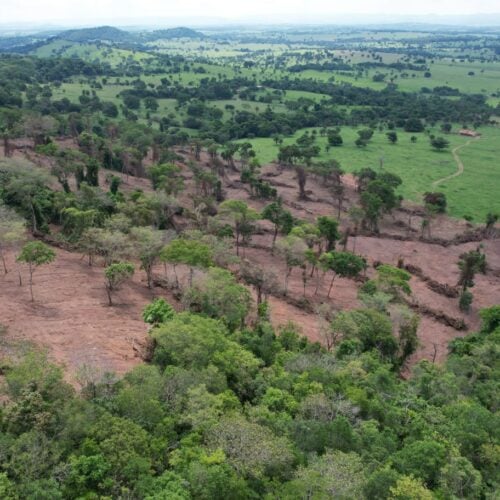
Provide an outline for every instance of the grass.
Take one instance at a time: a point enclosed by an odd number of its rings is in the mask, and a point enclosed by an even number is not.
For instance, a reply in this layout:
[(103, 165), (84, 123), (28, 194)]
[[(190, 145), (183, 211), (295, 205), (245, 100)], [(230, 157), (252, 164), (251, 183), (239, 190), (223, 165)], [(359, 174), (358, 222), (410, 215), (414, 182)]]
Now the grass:
[[(400, 176), (404, 180), (399, 192), (406, 198), (420, 202), (424, 193), (432, 189), (432, 183), (455, 172), (458, 168), (451, 152), (452, 148), (466, 143), (468, 139), (451, 133), (447, 138), (450, 142), (450, 149), (442, 152), (436, 152), (431, 148), (426, 134), (411, 134), (398, 130), (398, 143), (393, 145), (388, 142), (385, 132), (376, 132), (366, 148), (357, 148), (354, 143), (357, 136), (356, 129), (343, 128), (341, 134), (344, 140), (344, 146), (325, 151), (327, 139), (318, 136), (317, 143), (321, 150), (318, 160), (337, 159), (346, 172), (354, 172), (364, 167), (370, 167), (376, 170), (384, 169)], [(500, 198), (498, 194), (500, 183), (500, 170), (495, 162), (500, 141), (500, 129), (493, 127), (486, 127), (480, 131), (483, 135), (481, 139), (463, 148), (458, 152), (464, 164), (465, 169), (463, 175), (441, 184), (438, 189), (447, 195), (450, 214), (457, 217), (470, 216), (476, 221), (483, 221), (489, 211), (500, 212)], [(278, 148), (271, 138), (260, 138), (249, 141), (253, 144), (261, 163), (269, 163), (277, 158)], [(301, 130), (292, 136), (284, 139), (285, 145), (293, 142), (306, 130)], [(418, 136), (416, 144), (409, 141), (412, 135)], [(432, 133), (439, 134), (439, 130)]]
[(139, 61), (150, 58), (151, 54), (129, 50), (120, 49), (112, 47), (104, 47), (93, 44), (89, 44), (79, 43), (62, 40), (55, 40), (36, 49), (33, 54), (39, 57), (50, 57), (56, 55), (67, 57), (72, 57), (76, 56), (88, 61), (94, 61), (98, 59), (103, 62), (107, 62), (113, 66), (125, 63), (130, 60)]

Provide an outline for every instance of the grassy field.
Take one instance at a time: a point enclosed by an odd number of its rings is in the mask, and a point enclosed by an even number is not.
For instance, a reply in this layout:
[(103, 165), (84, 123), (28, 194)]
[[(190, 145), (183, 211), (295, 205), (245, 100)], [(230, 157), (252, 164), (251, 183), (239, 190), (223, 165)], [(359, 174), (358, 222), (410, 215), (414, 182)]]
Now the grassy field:
[(72, 57), (76, 56), (88, 61), (93, 61), (98, 59), (103, 62), (107, 62), (113, 66), (116, 66), (129, 60), (140, 61), (152, 57), (148, 53), (109, 47), (99, 47), (94, 44), (84, 44), (61, 40), (55, 40), (35, 50), (33, 54), (39, 57), (48, 57), (56, 55), (67, 57)]
[[(384, 169), (400, 176), (404, 180), (400, 192), (405, 198), (420, 202), (424, 193), (432, 189), (432, 183), (457, 171), (457, 165), (451, 152), (453, 148), (465, 144), (468, 139), (451, 133), (446, 137), (450, 142), (450, 150), (437, 152), (431, 148), (426, 134), (412, 134), (398, 130), (398, 141), (395, 145), (389, 144), (385, 132), (376, 132), (366, 148), (357, 148), (354, 143), (357, 136), (356, 129), (343, 128), (341, 134), (344, 140), (344, 146), (326, 151), (327, 139), (318, 135), (317, 143), (321, 150), (319, 160), (334, 159), (338, 160), (346, 172), (354, 172), (364, 167), (370, 167), (376, 170)], [(457, 217), (469, 216), (478, 221), (482, 221), (488, 211), (500, 211), (500, 166), (495, 158), (500, 140), (500, 128), (486, 127), (481, 130), (482, 137), (461, 149), (458, 153), (464, 164), (464, 174), (439, 185), (438, 189), (447, 195), (450, 214)], [(269, 163), (277, 158), (278, 148), (272, 139), (251, 139), (259, 159), (263, 163)], [(305, 130), (283, 140), (285, 144), (293, 143)], [(409, 140), (412, 135), (418, 136), (415, 144)]]
[[(425, 59), (432, 76), (426, 79), (423, 71), (401, 71), (385, 67), (356, 70), (349, 72), (308, 70), (297, 73), (287, 71), (286, 66), (306, 63), (305, 52), (317, 62), (328, 62), (332, 57), (340, 57), (350, 64), (381, 60), (387, 64), (402, 61), (402, 53), (381, 51), (376, 49), (401, 47), (410, 40), (416, 42), (426, 35), (419, 33), (379, 33), (367, 32), (363, 46), (353, 39), (350, 49), (325, 49), (315, 45), (316, 40), (336, 40), (336, 35), (313, 34), (306, 40), (297, 35), (293, 44), (273, 43), (218, 42), (214, 40), (159, 41), (151, 44), (151, 50), (166, 54), (183, 54), (190, 68), (173, 74), (167, 66), (164, 73), (139, 76), (145, 83), (157, 85), (166, 77), (185, 86), (199, 85), (204, 78), (219, 79), (241, 77), (255, 78), (258, 84), (267, 78), (278, 79), (285, 77), (349, 83), (358, 86), (382, 90), (391, 79), (402, 91), (417, 92), (423, 87), (450, 86), (466, 93), (483, 93), (493, 107), (500, 104), (500, 62), (468, 60), (466, 50), (457, 55)], [(457, 163), (452, 153), (453, 149), (467, 143), (467, 138), (449, 134), (450, 148), (443, 152), (433, 152), (426, 134), (417, 134), (417, 143), (410, 142), (411, 134), (398, 130), (399, 141), (394, 146), (387, 140), (386, 131), (376, 133), (365, 149), (356, 147), (357, 130), (345, 127), (342, 131), (344, 146), (326, 151), (327, 139), (318, 135), (317, 143), (321, 149), (320, 160), (336, 158), (347, 172), (353, 172), (363, 167), (382, 168), (400, 175), (404, 182), (400, 190), (405, 198), (420, 201), (425, 192), (433, 189), (433, 183), (450, 175), (457, 171)], [(447, 194), (450, 214), (459, 217), (468, 216), (477, 221), (483, 220), (488, 211), (500, 211), (500, 166), (498, 162), (500, 128), (485, 127), (480, 140), (471, 142), (458, 151), (464, 166), (463, 174), (441, 183), (438, 188)], [(80, 44), (57, 40), (37, 49), (37, 55), (45, 57), (57, 54), (82, 57), (87, 60), (101, 60), (117, 66), (154, 57), (154, 53), (139, 52), (92, 44)], [(310, 92), (289, 90), (281, 94), (263, 86), (256, 93), (256, 98), (272, 96), (271, 104), (239, 99), (209, 101), (206, 105), (221, 108), (226, 121), (236, 111), (262, 112), (269, 106), (276, 112), (289, 113), (284, 102), (303, 98), (318, 103), (329, 96)], [(67, 98), (76, 103), (83, 89), (92, 90), (86, 77), (75, 77), (72, 82), (66, 82), (52, 89), (54, 99)], [(120, 109), (122, 101), (117, 94), (131, 87), (134, 77), (120, 79), (123, 84), (117, 84), (116, 78), (110, 77), (107, 84), (95, 91), (101, 100), (114, 102)], [(150, 116), (155, 119), (170, 115), (181, 125), (186, 117), (186, 105), (180, 106), (175, 99), (158, 99), (159, 109)], [(277, 158), (278, 148), (271, 138), (251, 140), (262, 163), (267, 163)], [(136, 113), (142, 123), (147, 123), (146, 110), (142, 107)], [(385, 81), (375, 82), (372, 77), (378, 73), (385, 73)], [(304, 131), (299, 131), (292, 137), (285, 138), (285, 143), (292, 143)], [(285, 62), (283, 67), (276, 69), (274, 64), (277, 59)], [(244, 67), (244, 62), (252, 60), (254, 67)], [(350, 34), (342, 34), (345, 40), (349, 40)], [(448, 54), (454, 54), (454, 50), (448, 46)], [(438, 129), (431, 132), (442, 135)]]

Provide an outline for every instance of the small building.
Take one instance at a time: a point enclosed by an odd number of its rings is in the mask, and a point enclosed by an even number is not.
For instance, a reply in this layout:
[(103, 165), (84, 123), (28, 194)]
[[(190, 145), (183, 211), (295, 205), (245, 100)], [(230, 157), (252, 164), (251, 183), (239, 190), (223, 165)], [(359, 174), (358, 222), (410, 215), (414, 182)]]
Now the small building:
[(481, 135), (480, 133), (473, 130), (467, 129), (460, 129), (458, 133), (459, 133), (459, 135), (471, 137), (480, 137)]

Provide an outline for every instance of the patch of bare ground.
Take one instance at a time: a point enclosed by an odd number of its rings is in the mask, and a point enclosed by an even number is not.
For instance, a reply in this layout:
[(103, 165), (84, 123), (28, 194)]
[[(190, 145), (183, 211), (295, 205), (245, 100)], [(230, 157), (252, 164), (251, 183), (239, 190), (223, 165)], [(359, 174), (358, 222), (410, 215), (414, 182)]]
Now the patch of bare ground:
[[(49, 346), (53, 358), (65, 364), (71, 374), (82, 364), (95, 365), (101, 369), (123, 373), (141, 361), (138, 352), (146, 337), (147, 329), (141, 318), (142, 307), (153, 298), (153, 293), (165, 295), (175, 306), (180, 307), (170, 292), (160, 288), (150, 291), (145, 286), (143, 273), (137, 271), (132, 284), (126, 286), (116, 295), (116, 307), (108, 307), (104, 288), (102, 267), (88, 267), (78, 254), (58, 249), (56, 262), (35, 272), (35, 305), (30, 304), (27, 286), (19, 287), (15, 272), (0, 277), (0, 323), (8, 327), (8, 336), (17, 339), (25, 339)], [(346, 248), (366, 257), (369, 264), (380, 262), (396, 265), (399, 261), (420, 268), (422, 276), (414, 275), (411, 281), (413, 292), (412, 301), (429, 311), (422, 315), (418, 333), (421, 345), (410, 361), (414, 363), (423, 358), (440, 362), (446, 359), (448, 341), (467, 333), (436, 319), (437, 314), (465, 321), (471, 332), (479, 326), (479, 309), (500, 303), (500, 238), (445, 246), (420, 240), (421, 207), (405, 202), (401, 210), (396, 210), (392, 216), (386, 216), (379, 227), (383, 237), (364, 235), (349, 238)], [(329, 279), (327, 275), (315, 295), (316, 278), (308, 279), (304, 298), (302, 271), (295, 268), (290, 277), (288, 299), (279, 294), (270, 297), (271, 320), (276, 327), (292, 321), (298, 324), (303, 334), (313, 341), (321, 341), (321, 330), (315, 308), (325, 302), (339, 310), (360, 307), (357, 293), (359, 284), (349, 280), (337, 279), (333, 287), (331, 297), (327, 298)], [(320, 215), (337, 215), (336, 201), (321, 180), (310, 176), (306, 188), (309, 199), (300, 201), (294, 172), (271, 164), (262, 168), (262, 176), (275, 186), (285, 205), (297, 218), (313, 221)], [(472, 310), (467, 316), (458, 311), (458, 298), (448, 297), (430, 289), (423, 275), (440, 284), (455, 287), (458, 277), (457, 261), (461, 253), (475, 248), (483, 244), (490, 269), (487, 274), (477, 276)], [(272, 237), (270, 223), (259, 220), (258, 230), (249, 248), (242, 248), (242, 256), (258, 265), (274, 271), (280, 281), (284, 282), (284, 261), (270, 251)], [(473, 228), (467, 222), (439, 216), (432, 223), (432, 237), (450, 242)], [(260, 211), (268, 202), (251, 198), (248, 186), (240, 182), (238, 172), (229, 171), (223, 185), (227, 199), (242, 199)], [(340, 218), (342, 229), (352, 226), (346, 211), (358, 201), (355, 179), (350, 175), (345, 175), (345, 198)], [(194, 184), (187, 162), (195, 158), (183, 151), (182, 174), (186, 182), (186, 190), (179, 196), (181, 203), (189, 209), (193, 208)], [(123, 177), (122, 191), (137, 189), (152, 191), (149, 180), (102, 170), (100, 181), (104, 190), (106, 176), (110, 174)], [(200, 163), (208, 168), (209, 157), (203, 153)], [(47, 159), (39, 158), (38, 163), (49, 168)], [(24, 156), (25, 152), (21, 146), (14, 155)], [(161, 277), (163, 270), (159, 265), (155, 272)], [(75, 147), (68, 141), (61, 145)], [(14, 256), (8, 255), (12, 267)], [(179, 275), (182, 280), (182, 268), (178, 268)], [(303, 301), (307, 307), (299, 307)], [(368, 275), (374, 272), (371, 266)]]
[(7, 327), (6, 337), (16, 341), (27, 340), (41, 346), (48, 346), (52, 358), (66, 367), (68, 373), (74, 375), (81, 365), (90, 365), (101, 371), (110, 371), (121, 375), (141, 361), (139, 354), (146, 338), (147, 328), (141, 317), (142, 308), (153, 299), (153, 292), (146, 287), (141, 272), (137, 272), (131, 283), (124, 286), (114, 297), (116, 305), (109, 307), (104, 286), (103, 268), (99, 266), (89, 267), (80, 255), (56, 248), (57, 258), (54, 263), (36, 270), (34, 274), (34, 287), (35, 303), (30, 302), (27, 271), (21, 267), (23, 286), (19, 286), (18, 275), (15, 269), (13, 254), (6, 255), (11, 272), (0, 276), (0, 323)]

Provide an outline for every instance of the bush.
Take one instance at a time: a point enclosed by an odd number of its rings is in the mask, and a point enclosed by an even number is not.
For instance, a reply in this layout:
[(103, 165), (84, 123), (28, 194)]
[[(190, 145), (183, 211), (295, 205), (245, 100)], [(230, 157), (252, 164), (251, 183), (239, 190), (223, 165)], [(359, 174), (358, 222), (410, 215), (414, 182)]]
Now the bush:
[(166, 322), (174, 318), (175, 311), (170, 304), (166, 302), (163, 298), (156, 299), (150, 304), (144, 308), (143, 313), (143, 318), (145, 322), (153, 325), (157, 325)]

